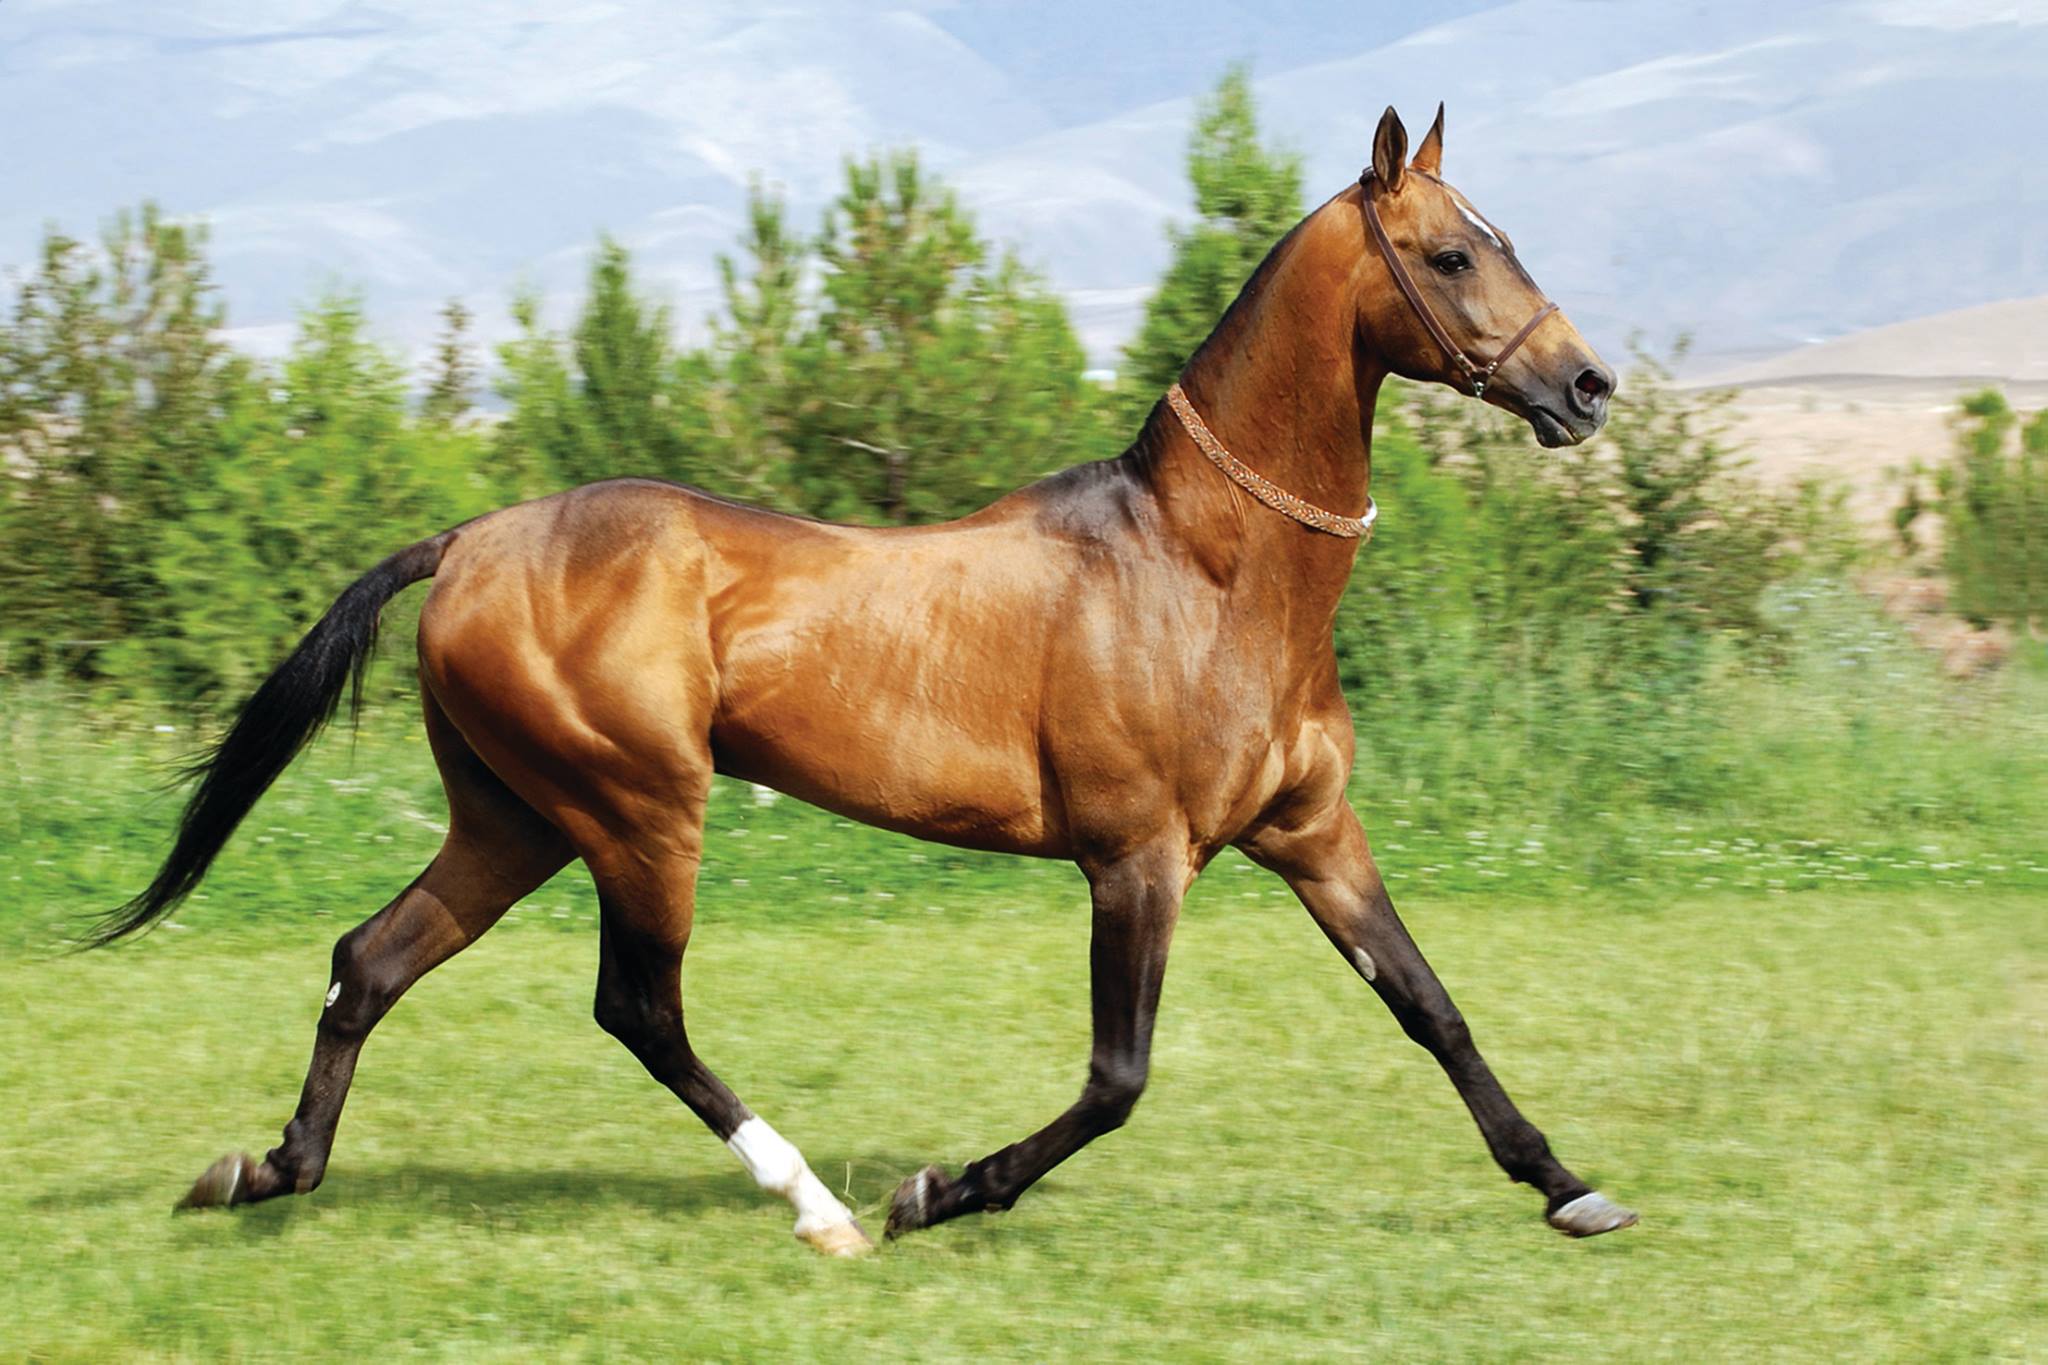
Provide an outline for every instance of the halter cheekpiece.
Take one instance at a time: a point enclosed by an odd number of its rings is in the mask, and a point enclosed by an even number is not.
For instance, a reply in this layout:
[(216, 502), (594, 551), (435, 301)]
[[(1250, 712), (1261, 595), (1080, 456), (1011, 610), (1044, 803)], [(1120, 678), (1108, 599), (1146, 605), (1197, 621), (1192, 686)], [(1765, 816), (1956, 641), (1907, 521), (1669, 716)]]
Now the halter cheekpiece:
[[(1362, 214), (1394, 281), (1436, 343), (1467, 380), (1473, 397), (1481, 397), (1499, 369), (1550, 315), (1559, 311), (1556, 302), (1547, 301), (1489, 362), (1482, 364), (1456, 344), (1425, 300), (1401, 260), (1380, 219), (1376, 205), (1379, 184), (1370, 166), (1360, 175)], [(1409, 173), (1435, 180), (1429, 173), (1411, 169)]]

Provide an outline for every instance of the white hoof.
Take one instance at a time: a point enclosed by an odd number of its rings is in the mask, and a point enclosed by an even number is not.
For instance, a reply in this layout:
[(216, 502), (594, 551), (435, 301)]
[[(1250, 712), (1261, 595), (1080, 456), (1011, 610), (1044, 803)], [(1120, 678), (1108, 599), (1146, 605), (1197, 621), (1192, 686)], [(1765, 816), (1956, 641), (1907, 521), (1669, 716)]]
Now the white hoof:
[(1577, 1238), (1589, 1237), (1635, 1225), (1639, 1219), (1636, 1213), (1615, 1203), (1599, 1192), (1591, 1192), (1567, 1202), (1547, 1217), (1550, 1225), (1565, 1234)]
[(867, 1254), (875, 1250), (874, 1244), (857, 1222), (851, 1220), (800, 1231), (795, 1235), (820, 1254), (835, 1257), (853, 1257)]

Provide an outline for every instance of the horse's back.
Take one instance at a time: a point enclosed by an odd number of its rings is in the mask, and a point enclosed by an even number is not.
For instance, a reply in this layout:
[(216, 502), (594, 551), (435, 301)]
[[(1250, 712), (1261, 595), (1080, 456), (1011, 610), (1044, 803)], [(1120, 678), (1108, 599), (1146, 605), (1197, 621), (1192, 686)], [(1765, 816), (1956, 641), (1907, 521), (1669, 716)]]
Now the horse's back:
[(1047, 808), (1038, 737), (1051, 643), (1076, 588), (1077, 559), (1036, 530), (1025, 507), (998, 505), (970, 519), (926, 528), (819, 528), (796, 543), (770, 543), (740, 514), (713, 513), (705, 522), (715, 589), (707, 604), (719, 689), (711, 734), (720, 770), (759, 781), (861, 820), (952, 842), (1018, 852), (1061, 852), (1057, 813)]
[(1045, 805), (1037, 731), (1042, 668), (1077, 559), (1043, 534), (1025, 503), (934, 528), (857, 528), (788, 517), (648, 480), (596, 484), (504, 510), (462, 528), (450, 546), (422, 617), (420, 651), (426, 684), (486, 760), (563, 776), (544, 804), (578, 800), (568, 786), (627, 776), (634, 786), (693, 782), (708, 766), (767, 783), (861, 819), (945, 839), (1029, 852), (1058, 852), (1058, 833)]

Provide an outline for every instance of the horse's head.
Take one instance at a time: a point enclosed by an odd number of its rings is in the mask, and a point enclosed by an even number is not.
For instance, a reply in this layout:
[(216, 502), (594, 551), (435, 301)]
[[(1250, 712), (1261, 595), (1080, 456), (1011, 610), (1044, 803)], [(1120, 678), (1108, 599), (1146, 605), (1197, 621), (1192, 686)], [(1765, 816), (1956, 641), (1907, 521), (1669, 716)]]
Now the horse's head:
[(1440, 177), (1444, 112), (1440, 105), (1435, 121), (1410, 161), (1404, 126), (1389, 106), (1375, 134), (1372, 163), (1361, 177), (1361, 210), (1366, 220), (1368, 270), (1378, 268), (1394, 287), (1363, 291), (1361, 323), (1389, 369), (1411, 379), (1440, 381), (1526, 419), (1544, 447), (1577, 444), (1596, 433), (1604, 423), (1615, 377), (1579, 333), (1551, 304), (1520, 264), (1508, 238)]

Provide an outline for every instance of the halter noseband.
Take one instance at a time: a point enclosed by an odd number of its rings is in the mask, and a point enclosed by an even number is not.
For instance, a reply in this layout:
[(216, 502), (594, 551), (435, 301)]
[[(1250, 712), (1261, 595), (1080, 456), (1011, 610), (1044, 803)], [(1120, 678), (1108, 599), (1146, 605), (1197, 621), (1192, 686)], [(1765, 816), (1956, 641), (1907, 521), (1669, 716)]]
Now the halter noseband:
[[(1559, 311), (1557, 304), (1548, 300), (1488, 363), (1482, 364), (1458, 346), (1422, 296), (1399, 256), (1381, 221), (1376, 206), (1376, 178), (1370, 166), (1360, 176), (1362, 213), (1395, 283), (1438, 346), (1465, 377), (1475, 398), (1481, 397), (1501, 366), (1519, 349), (1545, 319)], [(1425, 172), (1412, 170), (1408, 172), (1435, 180)]]

